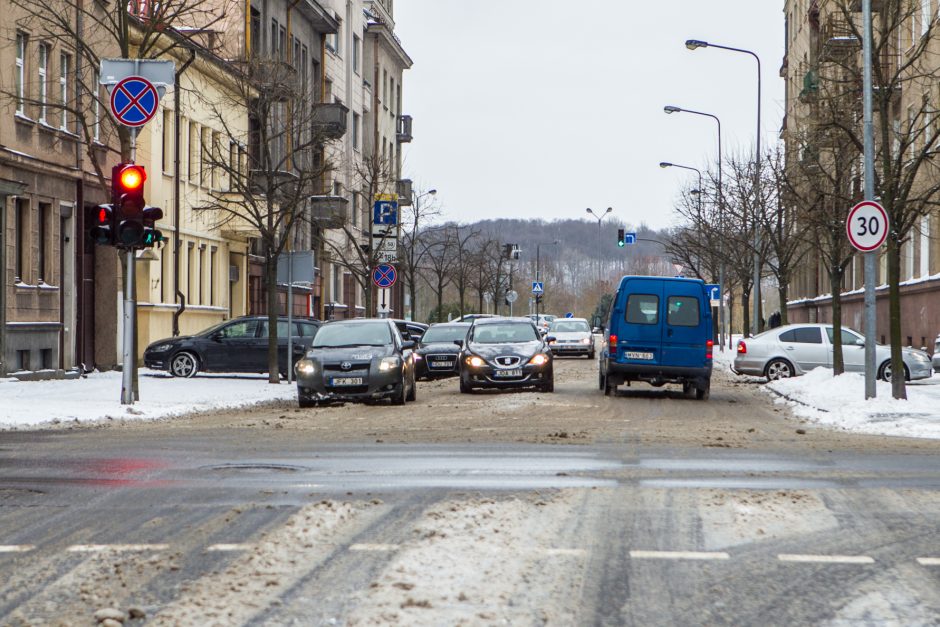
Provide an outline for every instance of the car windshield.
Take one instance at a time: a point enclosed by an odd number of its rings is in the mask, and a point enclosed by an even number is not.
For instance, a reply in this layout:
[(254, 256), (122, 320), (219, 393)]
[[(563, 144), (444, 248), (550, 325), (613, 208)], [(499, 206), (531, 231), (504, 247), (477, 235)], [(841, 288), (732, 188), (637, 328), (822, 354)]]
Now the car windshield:
[(334, 323), (322, 325), (311, 344), (313, 348), (333, 348), (363, 346), (384, 346), (391, 343), (391, 334), (388, 324), (384, 322), (376, 322), (372, 323)]
[(426, 344), (431, 343), (450, 343), (457, 340), (462, 340), (466, 338), (468, 327), (440, 326), (432, 326), (427, 330), (422, 338), (422, 342)]
[(591, 330), (586, 321), (578, 321), (561, 320), (557, 321), (553, 321), (549, 329), (551, 332), (566, 333), (581, 332), (590, 333)]
[(500, 343), (513, 343), (530, 342), (539, 340), (537, 333), (533, 327), (527, 323), (508, 323), (490, 324), (479, 326), (474, 330), (473, 341), (477, 343), (491, 344)]

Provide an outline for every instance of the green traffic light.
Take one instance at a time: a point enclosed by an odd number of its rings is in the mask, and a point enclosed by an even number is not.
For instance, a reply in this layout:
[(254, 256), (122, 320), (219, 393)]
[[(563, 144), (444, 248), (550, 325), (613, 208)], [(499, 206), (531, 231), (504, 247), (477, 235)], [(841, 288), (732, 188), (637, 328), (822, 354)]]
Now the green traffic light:
[(619, 240), (618, 243), (618, 247), (624, 248), (623, 247), (625, 246), (625, 242), (623, 240)]

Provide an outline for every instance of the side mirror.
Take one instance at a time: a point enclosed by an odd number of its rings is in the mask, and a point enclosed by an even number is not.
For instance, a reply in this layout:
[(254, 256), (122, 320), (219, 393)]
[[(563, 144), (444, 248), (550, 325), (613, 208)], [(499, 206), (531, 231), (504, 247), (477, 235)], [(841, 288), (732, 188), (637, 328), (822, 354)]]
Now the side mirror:
[(210, 338), (212, 341), (219, 342), (224, 338), (224, 335), (220, 332), (218, 332), (213, 334)]
[(405, 350), (410, 350), (415, 348), (416, 344), (414, 341), (408, 340), (402, 342), (402, 349)]
[(453, 343), (457, 346), (462, 348), (464, 345), (464, 340), (454, 340)]
[(865, 347), (865, 340), (863, 339), (856, 339), (855, 344), (857, 346)]

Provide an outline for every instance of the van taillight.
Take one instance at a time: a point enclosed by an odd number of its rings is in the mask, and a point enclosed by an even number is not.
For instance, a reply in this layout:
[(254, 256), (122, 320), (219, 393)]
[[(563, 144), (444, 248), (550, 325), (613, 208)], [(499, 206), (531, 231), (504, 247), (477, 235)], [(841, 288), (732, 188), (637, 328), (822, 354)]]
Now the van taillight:
[(615, 348), (617, 344), (618, 340), (618, 339), (617, 335), (615, 335), (611, 334), (609, 338), (609, 346)]
[(706, 350), (705, 359), (713, 359), (713, 350), (714, 344), (713, 340), (706, 340)]
[(746, 344), (743, 340), (739, 340), (737, 347), (737, 353), (740, 354), (746, 354), (747, 352)]

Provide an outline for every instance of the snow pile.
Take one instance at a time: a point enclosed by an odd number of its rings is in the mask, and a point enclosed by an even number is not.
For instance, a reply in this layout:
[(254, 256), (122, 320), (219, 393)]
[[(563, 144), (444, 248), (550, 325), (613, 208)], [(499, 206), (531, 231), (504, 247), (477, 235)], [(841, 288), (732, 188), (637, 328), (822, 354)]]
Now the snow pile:
[(890, 383), (878, 381), (877, 386), (877, 398), (868, 400), (864, 398), (864, 376), (859, 373), (846, 373), (834, 378), (832, 369), (817, 368), (803, 376), (768, 383), (765, 388), (780, 395), (776, 402), (790, 405), (796, 415), (821, 424), (860, 433), (927, 438), (940, 438), (940, 377), (907, 384), (907, 400), (892, 399)]
[(18, 428), (69, 422), (85, 422), (105, 420), (132, 420), (161, 418), (211, 410), (237, 408), (270, 401), (296, 399), (296, 385), (269, 385), (266, 375), (202, 375), (189, 379), (178, 379), (155, 371), (141, 369), (139, 373), (140, 401), (131, 406), (120, 405), (122, 372), (91, 373), (83, 379), (24, 382), (7, 379), (0, 380), (0, 428)]

